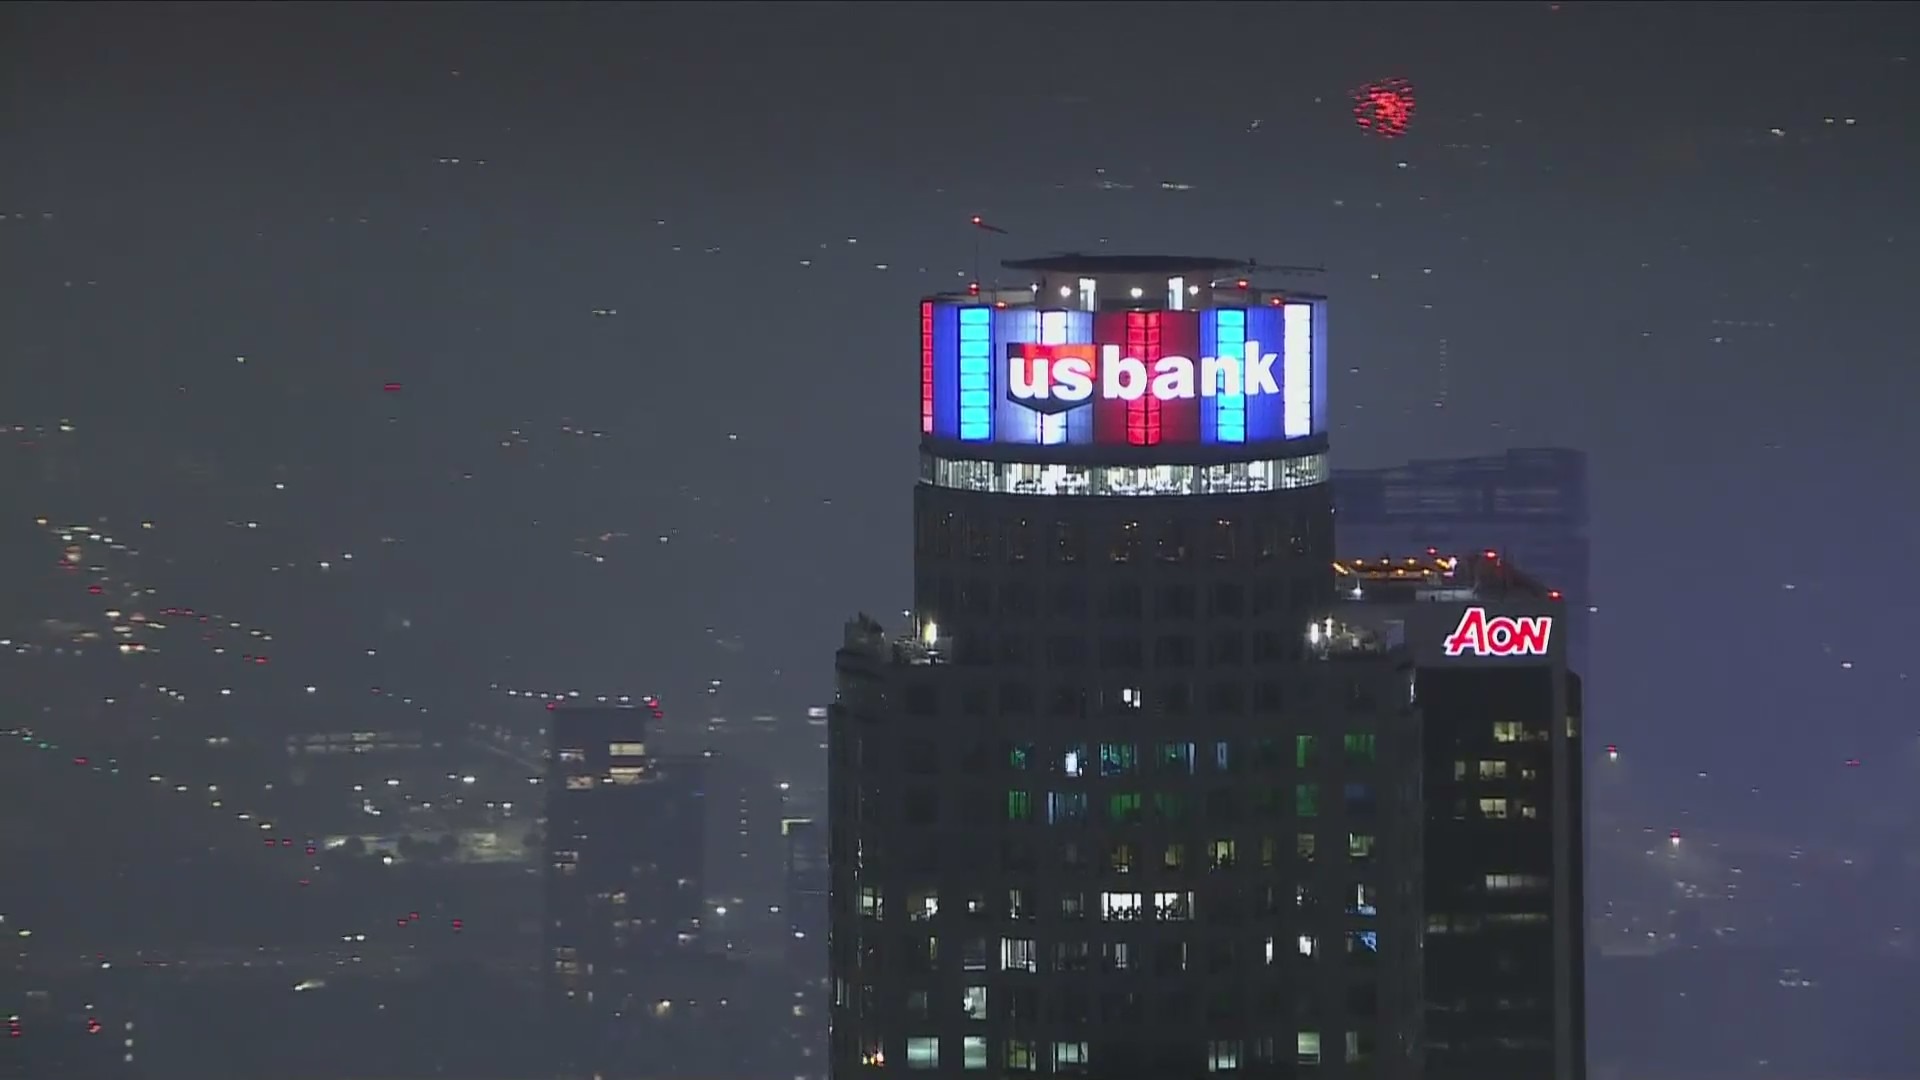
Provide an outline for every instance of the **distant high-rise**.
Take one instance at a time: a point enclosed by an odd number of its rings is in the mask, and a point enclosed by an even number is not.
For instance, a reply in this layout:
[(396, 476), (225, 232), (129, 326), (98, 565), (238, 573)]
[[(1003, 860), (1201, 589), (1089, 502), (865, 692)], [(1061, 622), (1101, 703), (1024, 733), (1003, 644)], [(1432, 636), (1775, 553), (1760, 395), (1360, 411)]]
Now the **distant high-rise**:
[(1545, 584), (1564, 593), (1572, 629), (1569, 661), (1574, 670), (1587, 675), (1587, 612), (1589, 603), (1588, 483), (1585, 453), (1572, 449), (1538, 448), (1463, 458), (1419, 460), (1390, 468), (1336, 471), (1333, 476), (1336, 536), (1340, 553), (1358, 557), (1495, 550)]
[(825, 833), (822, 823), (810, 818), (783, 819), (782, 828), (786, 845), (786, 897), (784, 908), (790, 941), (789, 954), (796, 962), (797, 969), (813, 968), (825, 959), (828, 899), (830, 884)]
[(1425, 1077), (1429, 1080), (1480, 1080), (1523, 1077), (1580, 1080), (1585, 1076), (1584, 831), (1580, 681), (1566, 669), (1569, 642), (1562, 595), (1531, 580), (1502, 558), (1472, 552), (1464, 556), (1342, 560), (1337, 569), (1344, 603), (1335, 618), (1348, 644), (1404, 651), (1413, 659), (1424, 769), (1423, 892), (1424, 918)]
[(898, 637), (864, 616), (847, 625), (830, 722), (832, 1073), (844, 1077), (1041, 1073), (1165, 1078), (1224, 1072), (1282, 1077), (1300, 1070), (1389, 1078), (1417, 1076), (1419, 771), (1404, 656), (1313, 652), (1308, 635), (1334, 607), (1325, 394), (1327, 309), (1323, 297), (1253, 284), (1243, 263), (1202, 259), (1065, 256), (1006, 265), (1024, 276), (1021, 288), (928, 298), (920, 307), (921, 475), (915, 494), (915, 618)]
[(549, 714), (550, 756), (547, 785), (546, 945), (552, 1027), (565, 1077), (623, 1074), (643, 1025), (658, 1018), (657, 1003), (678, 998), (676, 977), (699, 951), (703, 907), (702, 868), (705, 807), (697, 759), (663, 764), (648, 753), (646, 712), (631, 708), (561, 708)]

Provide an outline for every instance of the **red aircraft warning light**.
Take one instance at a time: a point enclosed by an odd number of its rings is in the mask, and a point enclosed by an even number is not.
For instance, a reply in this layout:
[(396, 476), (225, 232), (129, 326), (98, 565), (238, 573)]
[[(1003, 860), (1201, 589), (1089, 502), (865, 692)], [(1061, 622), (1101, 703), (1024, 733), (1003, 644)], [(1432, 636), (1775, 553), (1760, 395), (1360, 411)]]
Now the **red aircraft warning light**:
[(1416, 112), (1417, 104), (1413, 86), (1405, 78), (1393, 77), (1359, 86), (1351, 94), (1355, 123), (1365, 132), (1386, 139), (1399, 138), (1405, 134)]

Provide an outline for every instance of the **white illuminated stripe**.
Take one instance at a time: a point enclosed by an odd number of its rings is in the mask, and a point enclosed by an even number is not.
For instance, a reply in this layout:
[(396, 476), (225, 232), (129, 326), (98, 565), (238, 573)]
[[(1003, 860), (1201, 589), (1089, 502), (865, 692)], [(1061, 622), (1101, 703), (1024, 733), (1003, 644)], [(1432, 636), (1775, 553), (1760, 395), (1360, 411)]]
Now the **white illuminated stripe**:
[(1186, 295), (1184, 277), (1173, 277), (1168, 280), (1167, 301), (1167, 307), (1171, 310), (1184, 310)]
[(1097, 310), (1096, 297), (1097, 278), (1080, 278), (1078, 282), (1079, 288), (1079, 300), (1081, 309), (1089, 312)]
[[(1069, 343), (1069, 331), (1067, 311), (1048, 311), (1041, 314), (1038, 344), (1055, 345)], [(1065, 413), (1040, 413), (1039, 418), (1039, 443), (1043, 445), (1061, 445), (1067, 443), (1067, 418)], [(1082, 288), (1091, 290), (1091, 278), (1082, 281)]]
[(1307, 304), (1286, 304), (1283, 313), (1283, 357), (1282, 362), (1283, 434), (1287, 439), (1311, 435), (1313, 407), (1312, 306)]
[(1047, 464), (953, 459), (923, 453), (921, 481), (932, 486), (969, 491), (1042, 496), (1168, 496), (1257, 493), (1305, 488), (1327, 483), (1330, 473), (1326, 454), (1206, 465), (1166, 465), (1140, 466)]

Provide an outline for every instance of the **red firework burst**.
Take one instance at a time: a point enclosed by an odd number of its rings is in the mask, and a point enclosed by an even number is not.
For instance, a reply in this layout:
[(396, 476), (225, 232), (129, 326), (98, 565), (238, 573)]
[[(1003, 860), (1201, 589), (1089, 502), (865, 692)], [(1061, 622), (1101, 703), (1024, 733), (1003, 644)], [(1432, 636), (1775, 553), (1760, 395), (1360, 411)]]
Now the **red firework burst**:
[(1359, 86), (1350, 94), (1354, 104), (1353, 113), (1357, 124), (1363, 131), (1387, 139), (1397, 138), (1405, 134), (1416, 112), (1415, 90), (1409, 80), (1398, 76)]

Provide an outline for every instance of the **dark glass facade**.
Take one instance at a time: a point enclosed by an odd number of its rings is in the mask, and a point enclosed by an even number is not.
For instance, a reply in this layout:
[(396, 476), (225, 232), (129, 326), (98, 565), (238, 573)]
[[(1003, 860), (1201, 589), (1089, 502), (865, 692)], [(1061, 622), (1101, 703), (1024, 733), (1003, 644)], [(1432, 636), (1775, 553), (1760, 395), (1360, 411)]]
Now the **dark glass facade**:
[(1475, 553), (1461, 557), (1341, 560), (1341, 621), (1377, 643), (1393, 642), (1413, 657), (1425, 812), (1422, 833), (1424, 1070), (1430, 1080), (1524, 1077), (1581, 1080), (1585, 1077), (1585, 942), (1581, 684), (1565, 663), (1572, 649), (1565, 601), (1502, 559)]
[(1573, 632), (1569, 661), (1574, 670), (1587, 673), (1587, 606), (1591, 604), (1587, 464), (1584, 452), (1559, 448), (1533, 448), (1464, 458), (1419, 460), (1391, 468), (1335, 471), (1333, 479), (1338, 547), (1342, 557), (1414, 556), (1430, 549), (1453, 554), (1495, 549), (1548, 587), (1565, 593)]

